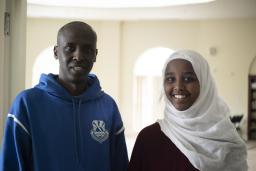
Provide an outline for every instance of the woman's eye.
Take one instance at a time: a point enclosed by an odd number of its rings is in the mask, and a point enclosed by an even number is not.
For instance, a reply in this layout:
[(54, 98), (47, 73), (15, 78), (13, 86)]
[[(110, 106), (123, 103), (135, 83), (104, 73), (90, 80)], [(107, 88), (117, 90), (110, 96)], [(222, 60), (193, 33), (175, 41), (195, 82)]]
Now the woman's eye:
[(166, 82), (174, 82), (175, 80), (175, 78), (173, 77), (167, 77), (166, 80)]
[(194, 80), (194, 78), (192, 77), (184, 77), (184, 81), (186, 82), (190, 82)]

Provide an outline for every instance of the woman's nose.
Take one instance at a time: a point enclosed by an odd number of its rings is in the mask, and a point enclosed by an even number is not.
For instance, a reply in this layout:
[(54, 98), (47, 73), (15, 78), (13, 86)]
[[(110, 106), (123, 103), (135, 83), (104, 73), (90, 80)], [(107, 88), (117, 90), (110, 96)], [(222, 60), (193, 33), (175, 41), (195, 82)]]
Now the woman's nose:
[(174, 90), (179, 90), (180, 91), (184, 90), (184, 84), (181, 80), (177, 80), (175, 85), (174, 86)]

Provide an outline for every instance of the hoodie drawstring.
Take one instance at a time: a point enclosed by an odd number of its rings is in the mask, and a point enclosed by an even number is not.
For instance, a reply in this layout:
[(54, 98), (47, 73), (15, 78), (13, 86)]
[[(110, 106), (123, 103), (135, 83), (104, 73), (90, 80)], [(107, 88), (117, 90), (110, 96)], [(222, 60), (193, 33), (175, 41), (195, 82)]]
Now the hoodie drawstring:
[[(81, 121), (80, 117), (81, 113), (81, 109), (82, 99), (80, 98), (74, 98), (73, 96), (72, 100), (73, 106), (73, 111), (74, 125), (74, 139), (76, 152), (75, 153), (77, 160), (78, 163), (80, 167), (82, 167), (80, 159), (81, 153), (82, 152), (84, 151), (83, 146), (81, 144), (82, 137), (81, 132)], [(77, 106), (78, 108), (75, 107)], [(78, 103), (78, 107), (77, 105)]]
[(79, 153), (78, 155), (79, 150), (78, 137), (77, 130), (78, 132), (77, 127), (77, 121), (76, 106), (76, 102), (74, 98), (72, 98), (73, 111), (72, 114), (73, 119), (74, 131), (74, 136), (75, 152), (76, 159), (79, 165), (80, 162), (79, 161)]

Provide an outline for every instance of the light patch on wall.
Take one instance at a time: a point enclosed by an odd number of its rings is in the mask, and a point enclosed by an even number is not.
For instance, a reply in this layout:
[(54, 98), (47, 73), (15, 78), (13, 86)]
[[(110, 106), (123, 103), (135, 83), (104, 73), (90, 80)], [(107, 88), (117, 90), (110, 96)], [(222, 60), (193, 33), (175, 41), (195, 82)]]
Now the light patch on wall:
[(32, 78), (32, 86), (34, 86), (37, 84), (38, 84), (40, 76), (43, 73), (47, 74), (49, 73), (58, 74), (59, 65), (58, 60), (57, 61), (54, 57), (53, 50), (54, 47), (52, 46), (47, 48), (40, 53), (36, 59), (36, 60), (33, 67)]
[(135, 65), (134, 69), (133, 102), (133, 131), (137, 132), (146, 126), (151, 124), (157, 120), (163, 117), (162, 115), (163, 105), (160, 100), (160, 96), (162, 88), (162, 70), (167, 59), (174, 51), (168, 48), (158, 47), (157, 48), (153, 48), (146, 51), (139, 57)]
[(173, 52), (171, 49), (162, 47), (156, 47), (158, 48), (153, 48), (146, 51), (139, 57), (135, 65), (134, 70), (134, 75), (139, 76), (161, 76), (162, 74), (162, 69), (166, 60)]

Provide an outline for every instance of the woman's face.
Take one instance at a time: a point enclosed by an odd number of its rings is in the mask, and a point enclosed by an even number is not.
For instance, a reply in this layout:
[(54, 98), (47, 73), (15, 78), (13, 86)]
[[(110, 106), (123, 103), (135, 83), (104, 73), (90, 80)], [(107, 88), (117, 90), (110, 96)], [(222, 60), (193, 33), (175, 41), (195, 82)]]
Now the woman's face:
[(182, 111), (186, 110), (194, 104), (200, 93), (200, 86), (199, 81), (195, 73), (191, 63), (189, 61), (182, 59), (175, 59), (171, 61), (170, 61), (167, 66), (164, 77), (164, 87), (165, 93), (168, 99), (173, 105), (177, 110)]

